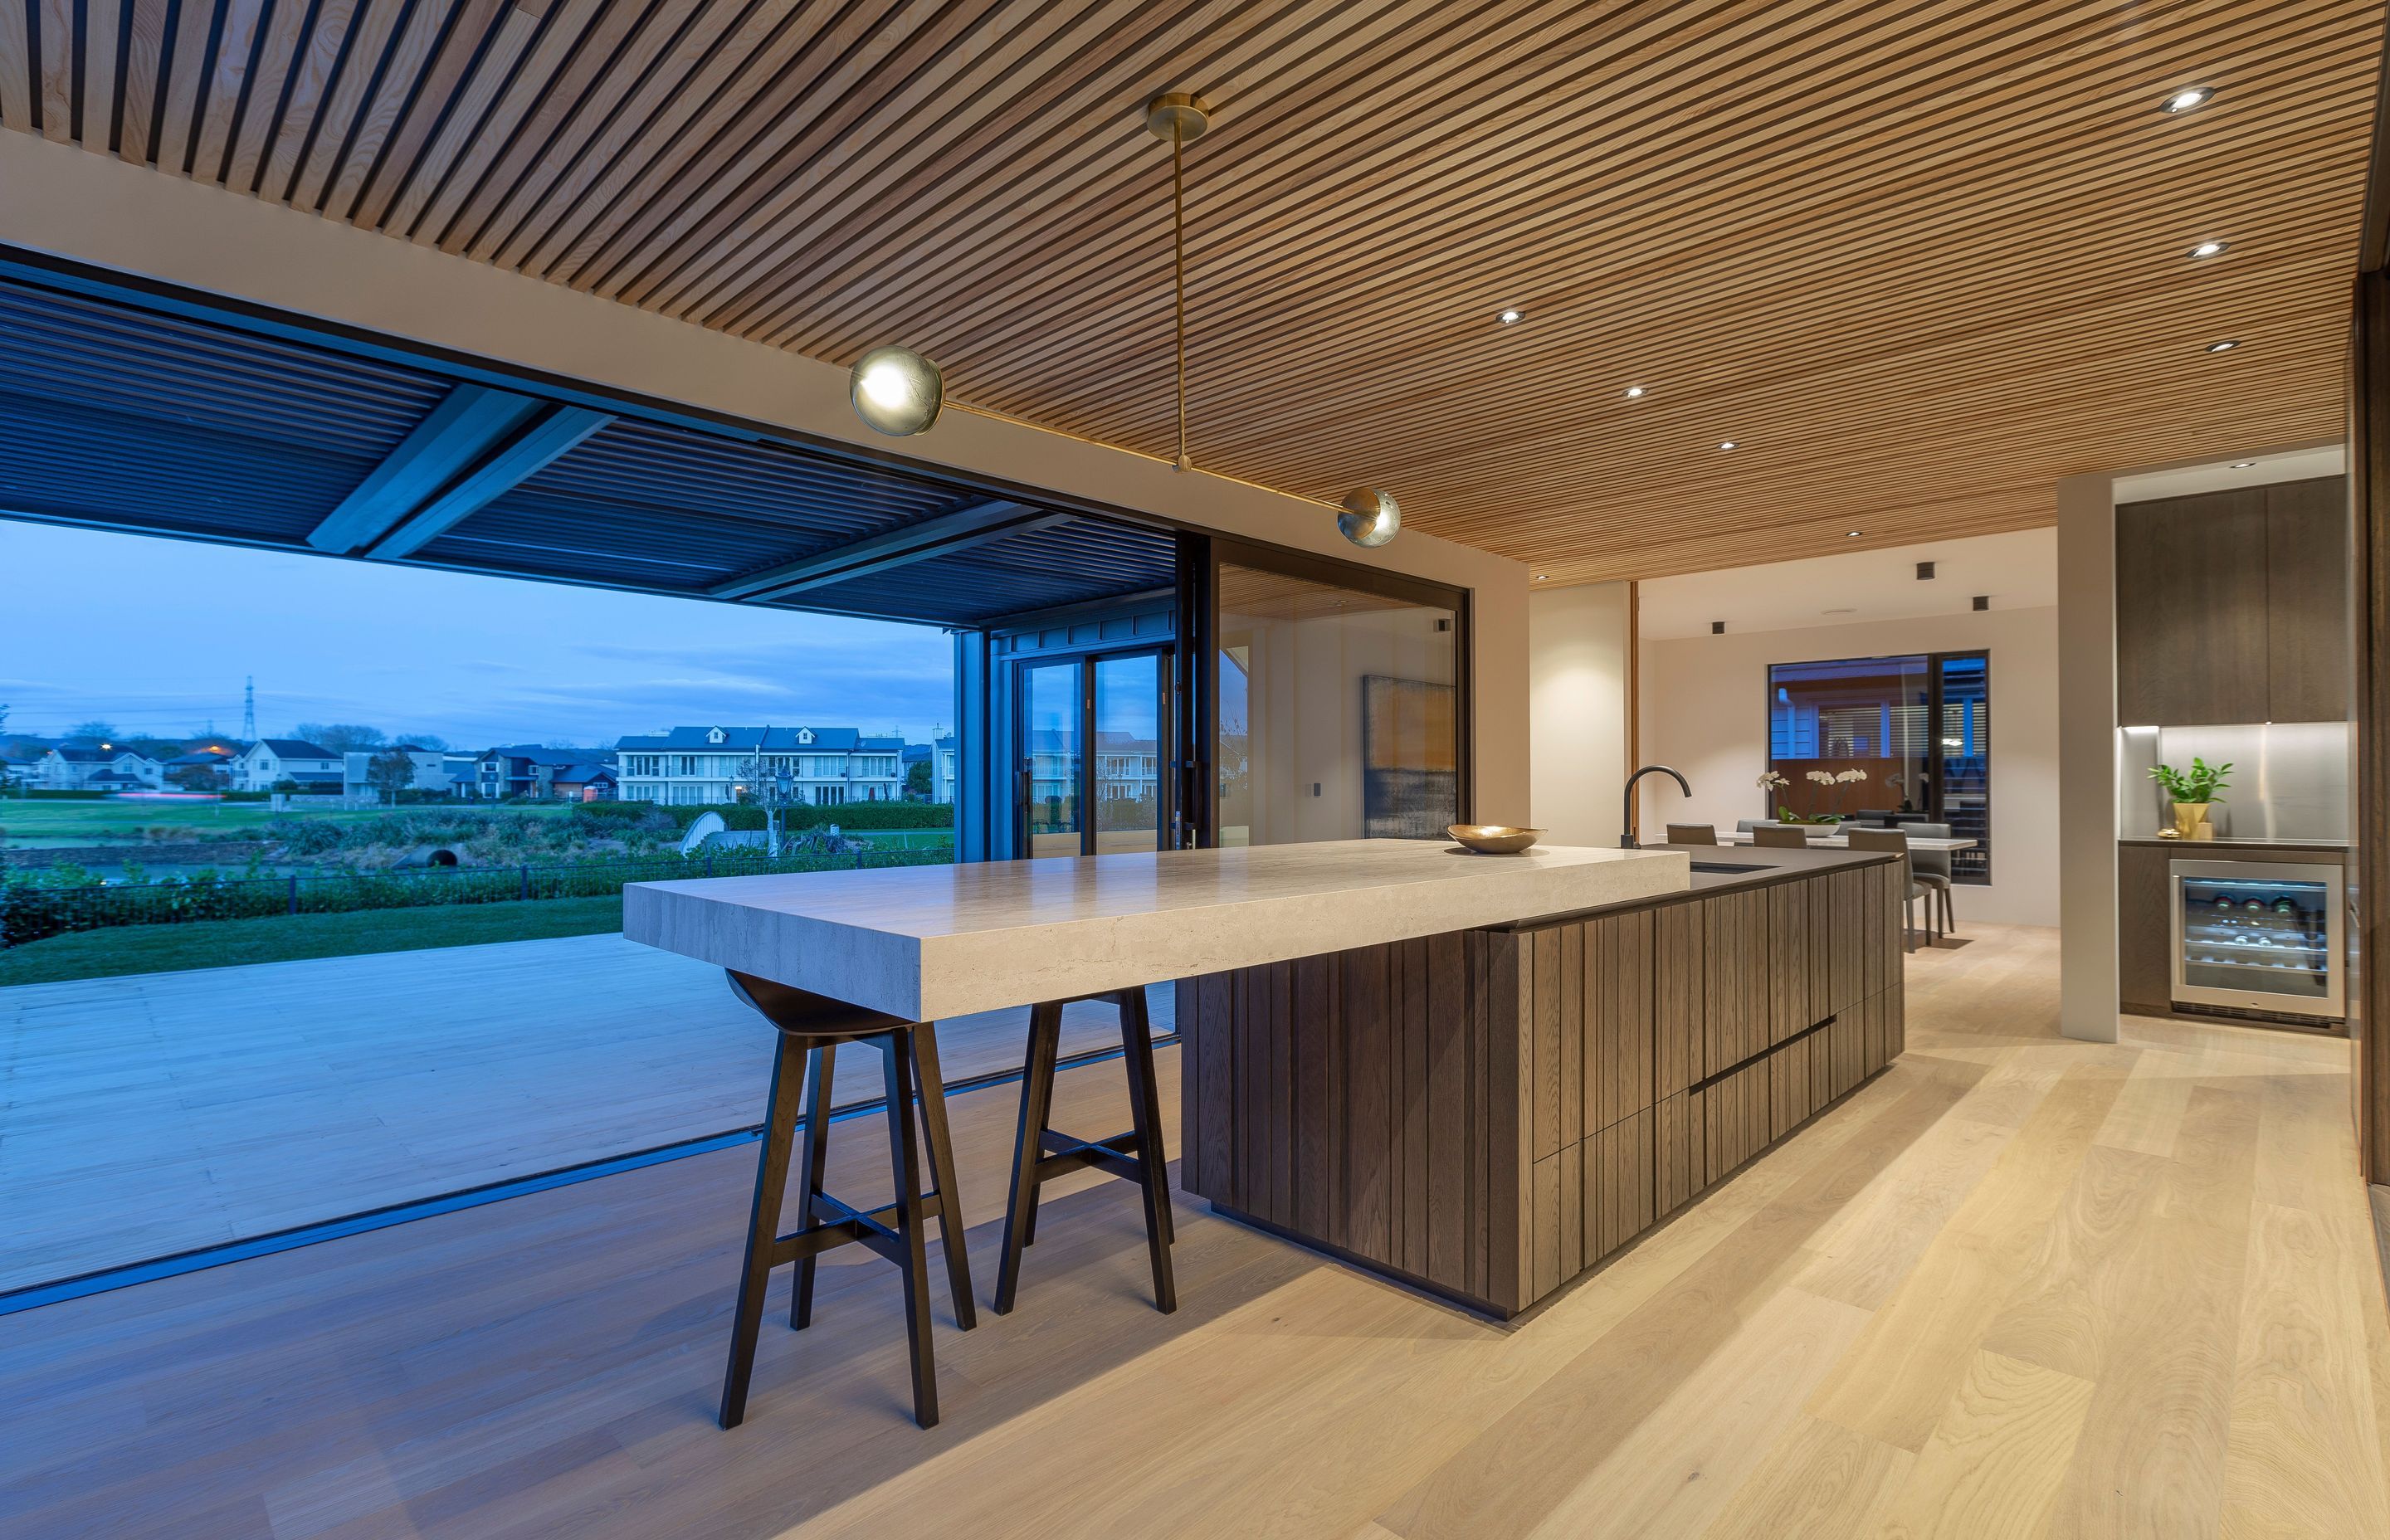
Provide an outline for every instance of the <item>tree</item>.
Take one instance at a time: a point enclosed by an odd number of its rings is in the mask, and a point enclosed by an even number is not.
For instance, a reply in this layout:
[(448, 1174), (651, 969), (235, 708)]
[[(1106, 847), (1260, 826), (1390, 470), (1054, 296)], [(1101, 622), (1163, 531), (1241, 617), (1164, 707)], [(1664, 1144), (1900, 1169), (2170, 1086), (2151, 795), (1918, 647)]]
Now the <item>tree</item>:
[(905, 789), (907, 795), (927, 800), (932, 793), (932, 767), (929, 761), (920, 759), (906, 768)]
[(399, 793), (413, 787), (416, 768), (411, 757), (399, 749), (390, 749), (374, 755), (367, 766), (367, 782), (374, 791), (393, 807), (397, 802)]
[(369, 750), (381, 748), (389, 742), (387, 735), (376, 727), (359, 724), (326, 724), (302, 723), (292, 730), (297, 738), (339, 753), (355, 750)]
[(104, 719), (92, 719), (77, 725), (71, 728), (67, 736), (71, 738), (89, 738), (96, 742), (111, 742), (119, 736), (116, 726)]
[(440, 735), (418, 733), (405, 735), (401, 740), (424, 750), (445, 752), (451, 747), (447, 740)]

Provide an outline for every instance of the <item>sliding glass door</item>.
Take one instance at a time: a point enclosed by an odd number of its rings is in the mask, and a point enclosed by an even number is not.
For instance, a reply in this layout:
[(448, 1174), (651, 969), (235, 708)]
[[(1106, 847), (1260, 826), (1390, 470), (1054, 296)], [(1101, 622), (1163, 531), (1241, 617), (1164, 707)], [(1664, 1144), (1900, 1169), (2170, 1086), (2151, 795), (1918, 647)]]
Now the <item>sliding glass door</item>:
[(1169, 653), (1150, 649), (1022, 663), (1019, 677), (1020, 733), (1016, 807), (1020, 851), (1032, 857), (1106, 853), (1163, 849), (1168, 821), (1163, 769), (1167, 760)]

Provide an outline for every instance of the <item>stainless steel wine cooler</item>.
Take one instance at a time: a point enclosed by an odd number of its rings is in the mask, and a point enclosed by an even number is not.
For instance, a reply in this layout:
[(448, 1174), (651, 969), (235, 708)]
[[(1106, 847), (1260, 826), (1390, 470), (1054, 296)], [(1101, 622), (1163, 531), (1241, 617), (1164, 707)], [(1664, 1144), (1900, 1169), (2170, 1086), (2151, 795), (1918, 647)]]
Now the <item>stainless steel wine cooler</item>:
[(2223, 1007), (2270, 1016), (2338, 1020), (2345, 1015), (2343, 872), (2334, 865), (2179, 860), (2170, 862), (2173, 942), (2172, 998), (2178, 1004)]

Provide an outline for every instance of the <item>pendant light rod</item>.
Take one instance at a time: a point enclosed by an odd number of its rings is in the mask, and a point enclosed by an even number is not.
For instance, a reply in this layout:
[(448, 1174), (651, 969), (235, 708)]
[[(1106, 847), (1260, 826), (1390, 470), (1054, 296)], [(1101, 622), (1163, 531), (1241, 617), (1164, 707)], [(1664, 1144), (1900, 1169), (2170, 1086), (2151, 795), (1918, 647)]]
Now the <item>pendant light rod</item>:
[(1183, 471), (1192, 468), (1188, 439), (1186, 281), (1183, 153), (1186, 144), (1201, 136), (1210, 126), (1210, 108), (1200, 97), (1189, 93), (1168, 93), (1155, 97), (1147, 108), (1147, 127), (1156, 137), (1167, 137), (1171, 145), (1173, 189), (1174, 286), (1177, 448), (1176, 468)]
[(1174, 117), (1172, 128), (1174, 216), (1175, 314), (1176, 366), (1177, 469), (1191, 468), (1187, 430), (1185, 233), (1183, 194), (1183, 123)]

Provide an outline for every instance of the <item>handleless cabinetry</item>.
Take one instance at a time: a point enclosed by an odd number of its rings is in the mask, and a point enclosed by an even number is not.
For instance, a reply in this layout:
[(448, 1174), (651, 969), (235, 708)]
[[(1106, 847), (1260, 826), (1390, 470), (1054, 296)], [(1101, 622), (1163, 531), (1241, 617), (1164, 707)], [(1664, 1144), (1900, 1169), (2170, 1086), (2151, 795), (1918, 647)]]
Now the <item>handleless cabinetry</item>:
[(2349, 714), (2350, 668), (2347, 515), (2344, 480), (2325, 478), (2268, 487), (2267, 533), (2268, 722), (2340, 721)]
[(2117, 703), (2122, 724), (2169, 725), (2345, 720), (2346, 715), (2348, 622), (2344, 479), (2333, 477), (2120, 505), (2116, 511)]

